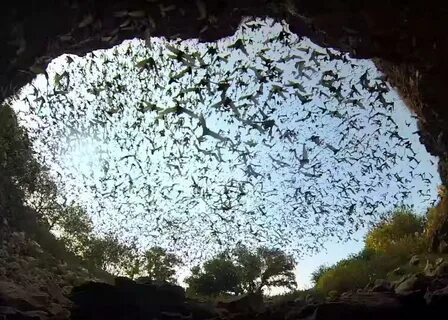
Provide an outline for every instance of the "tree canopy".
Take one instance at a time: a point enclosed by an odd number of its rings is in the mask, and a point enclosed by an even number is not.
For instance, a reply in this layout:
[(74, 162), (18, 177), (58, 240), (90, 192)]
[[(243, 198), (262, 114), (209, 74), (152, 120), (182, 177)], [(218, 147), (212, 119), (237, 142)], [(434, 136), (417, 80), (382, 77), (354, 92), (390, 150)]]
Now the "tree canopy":
[(167, 250), (160, 247), (152, 247), (144, 253), (144, 269), (146, 276), (152, 280), (166, 282), (170, 282), (174, 283), (178, 280), (175, 277), (176, 271), (176, 267), (180, 266), (181, 262), (180, 258), (175, 255), (175, 254), (167, 252)]
[(382, 221), (369, 231), (365, 240), (365, 245), (366, 249), (381, 252), (387, 252), (390, 247), (405, 239), (409, 238), (418, 237), (424, 231), (425, 221), (424, 216), (419, 216), (410, 210), (405, 208), (396, 209), (387, 220)]
[(265, 289), (276, 287), (284, 287), (292, 290), (296, 285), (295, 278), (293, 271), (295, 266), (294, 259), (280, 250), (261, 247), (255, 251), (251, 251), (242, 245), (233, 250), (224, 252), (203, 264), (202, 268), (197, 266), (192, 269), (192, 275), (185, 280), (189, 287), (189, 291), (194, 294), (203, 295), (236, 294), (261, 292)]

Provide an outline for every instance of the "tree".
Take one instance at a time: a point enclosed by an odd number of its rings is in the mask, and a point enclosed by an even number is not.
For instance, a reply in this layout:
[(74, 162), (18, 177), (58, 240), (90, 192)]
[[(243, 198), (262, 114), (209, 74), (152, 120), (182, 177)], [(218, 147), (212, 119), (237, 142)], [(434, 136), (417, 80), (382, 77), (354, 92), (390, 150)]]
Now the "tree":
[(147, 275), (151, 280), (167, 282), (175, 283), (177, 281), (174, 277), (176, 272), (175, 268), (180, 265), (181, 261), (175, 254), (167, 252), (168, 251), (160, 247), (153, 247), (145, 252), (144, 257), (144, 271), (146, 271)]
[(243, 293), (261, 293), (264, 289), (272, 287), (286, 287), (291, 289), (296, 286), (295, 277), (293, 271), (295, 265), (293, 257), (286, 255), (282, 250), (261, 247), (254, 251), (250, 251), (246, 246), (240, 246), (231, 251), (222, 253), (204, 264), (202, 269), (198, 266), (192, 269), (192, 274), (186, 281), (189, 286), (189, 291), (194, 294), (209, 296), (224, 294), (230, 294), (237, 295)]
[(64, 212), (67, 207), (58, 202), (58, 190), (56, 184), (45, 171), (41, 171), (36, 178), (36, 184), (40, 187), (32, 192), (27, 192), (25, 201), (27, 205), (35, 210), (40, 223), (52, 231), (57, 228), (61, 220), (65, 218), (66, 211)]
[(271, 287), (286, 287), (289, 289), (293, 289), (296, 285), (295, 276), (293, 271), (295, 266), (295, 262), (292, 256), (287, 255), (282, 251), (278, 249), (274, 249), (263, 247), (257, 249), (256, 252), (252, 252), (243, 246), (239, 246), (233, 251), (236, 258), (236, 262), (242, 275), (242, 286), (246, 292), (262, 292), (263, 289)]
[(41, 168), (37, 162), (33, 157), (33, 153), (30, 141), (25, 129), (19, 125), (17, 117), (12, 109), (8, 106), (4, 105), (0, 105), (0, 169), (1, 177), (10, 179), (18, 187), (23, 191), (33, 192), (37, 188), (36, 178)]
[(331, 267), (324, 265), (320, 265), (316, 270), (312, 272), (311, 277), (311, 279), (314, 285), (317, 285), (320, 279), (328, 272), (332, 269)]
[(91, 267), (104, 270), (113, 273), (121, 273), (124, 269), (125, 263), (134, 252), (134, 248), (130, 245), (125, 244), (120, 242), (116, 235), (108, 234), (103, 237), (90, 236), (87, 241), (82, 247), (83, 252), (80, 254), (83, 258)]
[(57, 222), (58, 231), (61, 233), (61, 238), (68, 250), (76, 254), (79, 254), (84, 251), (86, 246), (88, 246), (92, 236), (93, 226), (92, 221), (84, 209), (78, 206), (71, 206), (64, 208), (60, 208), (59, 215), (60, 217)]
[(221, 294), (231, 294), (236, 295), (242, 293), (241, 286), (242, 281), (240, 269), (235, 264), (225, 252), (206, 262), (205, 262), (202, 269), (198, 266), (191, 269), (192, 275), (185, 280), (189, 287), (189, 292), (196, 295), (205, 296), (215, 296)]
[(381, 253), (385, 253), (392, 247), (401, 241), (411, 241), (420, 236), (424, 229), (425, 222), (424, 218), (417, 215), (408, 209), (404, 208), (399, 208), (392, 213), (389, 219), (381, 222), (371, 230), (368, 233), (365, 240), (365, 249)]

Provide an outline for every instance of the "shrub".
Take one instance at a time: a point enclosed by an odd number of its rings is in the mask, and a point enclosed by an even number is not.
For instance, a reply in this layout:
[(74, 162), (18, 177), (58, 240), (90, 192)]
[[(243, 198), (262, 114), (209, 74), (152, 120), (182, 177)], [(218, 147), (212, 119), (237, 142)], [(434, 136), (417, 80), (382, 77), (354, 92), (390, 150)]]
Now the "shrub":
[(335, 265), (331, 267), (321, 267), (312, 274), (316, 284), (316, 289), (322, 293), (327, 294), (333, 291), (340, 293), (365, 287), (371, 281), (375, 279), (387, 278), (389, 273), (398, 267), (407, 263), (412, 255), (424, 253), (427, 247), (427, 240), (423, 233), (425, 219), (406, 209), (400, 208), (392, 213), (388, 219), (379, 223), (379, 224), (370, 230), (365, 240), (365, 248), (359, 253), (339, 262)]
[(331, 269), (330, 267), (325, 265), (320, 265), (311, 275), (311, 279), (314, 285), (316, 285), (319, 281), (321, 277), (325, 274)]
[(441, 239), (448, 239), (448, 193), (445, 187), (441, 187), (439, 192), (441, 199), (437, 206), (429, 209), (427, 215), (427, 221), (425, 231), (425, 236), (427, 240), (428, 245), (428, 249), (433, 252), (437, 252), (439, 248), (439, 244)]
[(364, 287), (370, 282), (370, 270), (367, 261), (355, 258), (340, 261), (334, 266), (330, 268), (320, 277), (316, 285), (316, 289), (320, 292), (327, 294), (332, 291), (340, 293)]
[(419, 238), (423, 232), (425, 223), (425, 219), (417, 215), (411, 211), (405, 208), (399, 208), (391, 214), (389, 218), (381, 222), (368, 232), (365, 241), (365, 248), (378, 253), (386, 253), (390, 250), (393, 250), (392, 247), (396, 246), (398, 242), (405, 238), (409, 240), (414, 237)]

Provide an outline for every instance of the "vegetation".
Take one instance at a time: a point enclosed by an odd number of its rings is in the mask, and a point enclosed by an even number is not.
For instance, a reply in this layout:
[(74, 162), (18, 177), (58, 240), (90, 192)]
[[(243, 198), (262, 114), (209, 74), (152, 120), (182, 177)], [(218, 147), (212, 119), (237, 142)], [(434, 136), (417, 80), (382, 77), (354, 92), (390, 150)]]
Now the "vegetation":
[(395, 246), (400, 246), (400, 242), (406, 243), (408, 242), (417, 243), (416, 239), (420, 239), (424, 229), (424, 218), (415, 214), (407, 208), (401, 208), (396, 211), (393, 214), (390, 218), (381, 222), (369, 232), (365, 240), (365, 245), (366, 249), (379, 253), (387, 253), (394, 249)]
[(260, 293), (265, 289), (275, 287), (283, 287), (291, 289), (296, 287), (295, 277), (293, 271), (295, 264), (293, 258), (279, 249), (259, 248), (255, 251), (251, 251), (246, 247), (240, 246), (231, 251), (223, 252), (205, 263), (202, 268), (197, 266), (192, 269), (192, 275), (185, 280), (189, 286), (188, 290), (191, 295), (204, 296), (215, 296), (225, 294)]
[(392, 272), (399, 267), (405, 272), (416, 271), (417, 267), (413, 267), (408, 264), (410, 258), (414, 255), (419, 255), (429, 261), (434, 260), (437, 255), (432, 248), (434, 240), (447, 216), (447, 212), (442, 210), (446, 200), (442, 199), (438, 206), (430, 209), (426, 217), (418, 215), (407, 208), (399, 208), (392, 212), (388, 218), (378, 224), (369, 231), (365, 239), (365, 247), (360, 253), (343, 260), (330, 267), (322, 266), (313, 273), (312, 278), (318, 291), (324, 294), (335, 291), (340, 293), (364, 287), (375, 279), (393, 279), (398, 276)]
[(167, 250), (160, 247), (153, 247), (146, 251), (144, 255), (145, 260), (144, 265), (144, 270), (149, 278), (155, 281), (176, 283), (175, 273), (176, 275), (176, 269), (181, 263), (181, 261), (175, 254), (167, 252)]
[[(8, 219), (15, 220), (15, 225), (33, 235), (39, 243), (48, 250), (53, 251), (68, 260), (72, 255), (80, 258), (86, 266), (115, 273), (124, 273), (133, 278), (144, 276), (156, 281), (176, 282), (176, 270), (181, 264), (181, 260), (173, 254), (160, 247), (152, 247), (141, 255), (132, 243), (121, 243), (113, 233), (101, 237), (94, 234), (92, 222), (84, 209), (74, 204), (61, 203), (57, 197), (57, 188), (45, 168), (41, 167), (34, 158), (26, 132), (20, 127), (13, 111), (8, 107), (1, 107), (0, 112), (0, 196), (1, 215), (9, 213)], [(411, 268), (407, 263), (412, 255), (418, 254), (432, 260), (440, 251), (448, 234), (448, 198), (446, 189), (440, 188), (441, 201), (438, 205), (430, 209), (425, 217), (418, 215), (406, 208), (399, 208), (370, 230), (365, 239), (365, 247), (361, 252), (339, 262), (332, 266), (321, 266), (311, 275), (316, 291), (306, 292), (307, 296), (312, 293), (317, 296), (335, 292), (342, 292), (364, 287), (374, 279), (394, 277), (392, 271), (398, 267)], [(280, 250), (263, 247), (253, 251), (244, 246), (240, 246), (234, 249), (223, 252), (200, 266), (195, 266), (191, 271), (191, 276), (186, 279), (189, 294), (195, 296), (216, 296), (226, 294), (237, 295), (245, 293), (260, 293), (269, 288), (278, 287), (294, 289), (296, 285), (293, 271), (295, 264), (294, 259)], [(304, 292), (293, 292), (286, 296), (304, 297)], [(31, 211), (22, 205), (24, 203), (31, 207)], [(52, 234), (58, 234), (58, 241)]]
[(125, 248), (115, 237), (110, 236), (101, 238), (93, 235), (93, 225), (84, 209), (74, 205), (61, 204), (57, 198), (57, 188), (51, 179), (47, 171), (36, 161), (31, 147), (30, 140), (25, 131), (19, 124), (14, 111), (8, 106), (0, 106), (0, 205), (1, 209), (0, 214), (5, 216), (13, 228), (25, 232), (35, 240), (49, 253), (60, 259), (77, 264), (81, 263), (93, 269), (101, 270), (108, 266), (116, 264), (121, 258)]
[(440, 237), (441, 238), (443, 237), (448, 238), (448, 191), (446, 187), (442, 186), (439, 190), (439, 195), (441, 199), (438, 205), (428, 210), (426, 227), (425, 228), (425, 236), (428, 242), (431, 251), (436, 252), (441, 252), (445, 254), (446, 248), (441, 247)]

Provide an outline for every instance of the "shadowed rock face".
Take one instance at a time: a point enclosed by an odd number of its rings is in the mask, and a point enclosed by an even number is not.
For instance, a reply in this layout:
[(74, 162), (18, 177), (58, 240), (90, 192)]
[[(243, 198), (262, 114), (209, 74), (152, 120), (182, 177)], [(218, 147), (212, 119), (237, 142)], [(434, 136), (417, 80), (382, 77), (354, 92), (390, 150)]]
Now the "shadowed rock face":
[(301, 36), (307, 36), (314, 42), (324, 47), (331, 47), (350, 52), (354, 58), (375, 58), (378, 66), (385, 72), (420, 119), (421, 139), (431, 153), (441, 158), (440, 170), (444, 184), (448, 182), (448, 110), (444, 104), (448, 82), (445, 78), (448, 73), (448, 35), (445, 24), (448, 13), (448, 3), (434, 0), (373, 1), (357, 0), (201, 0), (195, 1), (173, 0), (158, 1), (134, 0), (92, 0), (88, 1), (16, 0), (1, 3), (0, 36), (2, 51), (0, 58), (0, 100), (4, 99), (31, 80), (37, 70), (42, 69), (54, 58), (64, 53), (72, 53), (82, 55), (95, 49), (108, 48), (125, 40), (136, 37), (158, 36), (188, 38), (198, 38), (203, 41), (213, 41), (233, 34), (242, 18), (246, 16), (269, 16), (287, 21), (291, 27), (291, 31)]
[[(387, 289), (380, 292), (375, 292), (375, 287), (368, 287), (355, 293), (349, 292), (343, 294), (330, 302), (322, 302), (318, 303), (299, 301), (289, 301), (285, 304), (264, 304), (261, 296), (254, 294), (249, 294), (234, 298), (226, 302), (206, 305), (185, 299), (185, 293), (181, 287), (164, 283), (153, 284), (149, 283), (141, 284), (125, 278), (117, 278), (115, 285), (93, 282), (89, 282), (73, 289), (71, 296), (73, 303), (71, 319), (106, 319), (110, 320), (135, 319), (186, 319), (197, 320), (216, 319), (287, 320), (318, 320), (377, 319), (387, 320), (412, 319), (436, 319), (447, 312), (448, 282), (447, 273), (426, 275), (422, 274), (407, 275), (397, 282), (387, 284)], [(440, 266), (447, 263), (443, 261)]]

